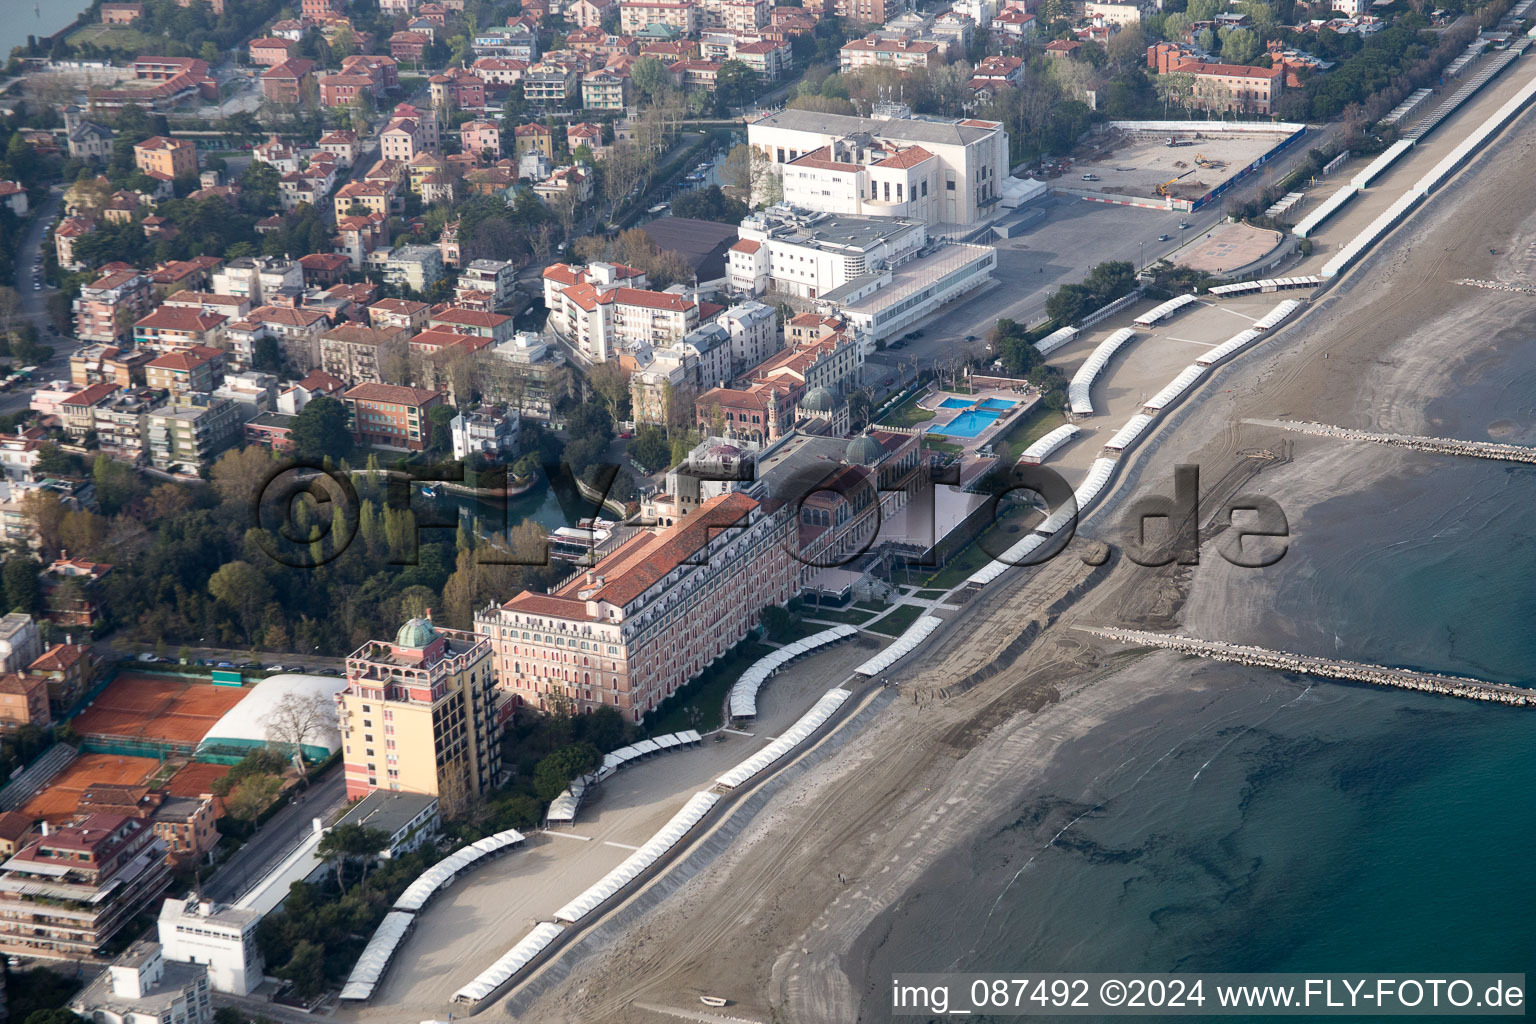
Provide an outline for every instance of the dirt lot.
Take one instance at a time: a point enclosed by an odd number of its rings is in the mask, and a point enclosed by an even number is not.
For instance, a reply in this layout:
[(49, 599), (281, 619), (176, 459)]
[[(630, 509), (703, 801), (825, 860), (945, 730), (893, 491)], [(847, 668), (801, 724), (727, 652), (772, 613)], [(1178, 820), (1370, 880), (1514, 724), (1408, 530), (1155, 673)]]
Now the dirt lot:
[[(1193, 200), (1222, 185), (1251, 163), (1282, 143), (1287, 135), (1277, 132), (1273, 134), (1252, 134), (1235, 137), (1189, 139), (1191, 145), (1167, 147), (1163, 137), (1122, 138), (1118, 146), (1099, 159), (1075, 164), (1069, 175), (1057, 182), (1064, 187), (1089, 189), (1106, 193), (1157, 199), (1157, 185), (1174, 180), (1169, 187), (1175, 197)], [(1096, 174), (1098, 181), (1082, 181), (1083, 174)], [(1196, 158), (1204, 158), (1208, 163), (1202, 166)]]

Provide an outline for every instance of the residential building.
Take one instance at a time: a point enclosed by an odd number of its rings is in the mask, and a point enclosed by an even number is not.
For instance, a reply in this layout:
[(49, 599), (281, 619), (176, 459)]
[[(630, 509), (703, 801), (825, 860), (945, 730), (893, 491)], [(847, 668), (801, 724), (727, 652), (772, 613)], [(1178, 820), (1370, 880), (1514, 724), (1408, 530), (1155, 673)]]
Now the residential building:
[(731, 369), (733, 374), (762, 363), (782, 347), (776, 309), (760, 301), (750, 300), (731, 306), (719, 315), (716, 322), (725, 327), (730, 338)]
[(494, 461), (510, 461), (516, 457), (518, 437), (520, 432), (520, 414), (515, 410), (488, 407), (472, 412), (461, 412), (450, 422), (454, 459), (466, 459), (473, 455), (478, 455)]
[(3, 469), (4, 480), (31, 480), (46, 443), (46, 432), (40, 427), (29, 427), (18, 427), (14, 433), (0, 435), (0, 465)]
[(588, 110), (607, 110), (620, 111), (626, 109), (629, 104), (629, 91), (630, 78), (607, 68), (584, 73), (581, 80), (581, 90), (582, 106)]
[(201, 965), (166, 961), (160, 943), (140, 940), (129, 948), (70, 1001), (70, 1008), (87, 1019), (102, 1024), (211, 1024), (213, 1013), (210, 997), (209, 970)]
[(970, 119), (953, 120), (904, 117), (874, 119), (787, 109), (760, 118), (748, 125), (748, 141), (756, 152), (769, 158), (773, 171), (781, 176), (785, 203), (810, 211), (917, 219), (929, 225), (972, 225), (994, 216), (1001, 209), (1002, 183), (1009, 173), (1008, 136), (999, 122)]
[(247, 46), (250, 64), (261, 67), (271, 67), (281, 64), (293, 56), (296, 46), (294, 40), (274, 38), (253, 39)]
[(220, 349), (203, 346), (194, 346), (162, 355), (148, 363), (145, 370), (149, 388), (168, 391), (173, 401), (177, 400), (191, 392), (208, 392), (217, 387), (224, 377), (225, 353)]
[(298, 299), (303, 289), (303, 268), (297, 261), (283, 257), (260, 256), (236, 258), (212, 274), (210, 290), (216, 294), (248, 298), (254, 306), (276, 303), (282, 298)]
[(163, 181), (170, 181), (178, 177), (197, 174), (198, 162), (195, 144), (189, 140), (155, 136), (133, 146), (136, 167), (147, 176)]
[(337, 165), (342, 168), (349, 168), (355, 163), (360, 151), (360, 141), (356, 132), (350, 129), (336, 129), (326, 133), (319, 138), (317, 145), (320, 150), (333, 156)]
[(166, 396), (162, 391), (145, 387), (115, 391), (89, 410), (100, 451), (134, 464), (138, 463), (144, 451), (144, 430), (148, 412), (164, 403)]
[(270, 67), (259, 76), (264, 100), (283, 106), (299, 106), (313, 103), (318, 97), (318, 89), (314, 72), (316, 62), (301, 58), (291, 58)]
[(88, 644), (63, 643), (55, 644), (32, 662), (27, 671), (46, 680), (51, 711), (56, 719), (64, 717), (76, 704), (80, 696), (86, 692), (94, 678), (96, 664)]
[[(162, 845), (147, 822), (121, 815), (92, 814), (75, 824), (62, 826), (31, 841), (0, 867), (0, 942), (11, 949), (83, 957), (91, 956), (163, 892), (170, 880)], [(76, 999), (79, 1006), (96, 990), (93, 984)]]
[(458, 110), (482, 110), (486, 108), (486, 81), (470, 70), (460, 67), (453, 67), (429, 78), (429, 94), (432, 107), (443, 115)]
[(222, 326), (229, 320), (225, 315), (204, 313), (199, 309), (163, 305), (134, 323), (134, 342), (141, 348), (163, 353), (181, 351), (195, 347), (216, 347), (222, 336)]
[(498, 342), (510, 339), (515, 329), (513, 318), (502, 314), (465, 309), (450, 305), (434, 309), (427, 319), (428, 326), (432, 328), (444, 328), (463, 334), (470, 334), (491, 339)]
[(413, 300), (388, 298), (379, 300), (368, 307), (369, 323), (375, 328), (414, 333), (425, 325), (431, 308), (426, 303)]
[(34, 818), (17, 811), (0, 811), (0, 858), (9, 859), (16, 851), (22, 847), (33, 830)]
[(620, 31), (628, 36), (638, 34), (653, 25), (665, 26), (684, 36), (696, 34), (701, 25), (700, 13), (697, 6), (689, 0), (620, 0)]
[(86, 268), (75, 257), (73, 251), (74, 240), (87, 234), (94, 229), (94, 223), (86, 218), (75, 216), (66, 216), (54, 230), (56, 259), (60, 266), (71, 271), (78, 271)]
[(427, 417), (428, 412), (444, 400), (441, 392), (419, 388), (378, 383), (363, 383), (350, 388), (340, 396), (347, 409), (354, 436), (360, 444), (417, 451), (424, 450), (430, 441), (431, 425)]
[(243, 420), (237, 404), (227, 399), (190, 394), (188, 404), (171, 404), (151, 411), (146, 417), (145, 434), (150, 459), (157, 468), (165, 469), (178, 464), (196, 468), (208, 463), (239, 439)]
[(404, 245), (370, 254), (370, 261), (376, 264), (382, 272), (386, 284), (409, 288), (418, 293), (425, 293), (444, 276), (441, 252), (438, 248), (428, 245)]
[(107, 403), (118, 390), (117, 386), (112, 384), (95, 384), (79, 390), (65, 398), (59, 403), (58, 414), (63, 429), (73, 440), (81, 440), (96, 428), (96, 408)]
[(462, 152), (474, 154), (482, 162), (493, 162), (501, 157), (501, 135), (499, 126), (495, 121), (481, 120), (471, 120), (460, 126), (460, 143)]
[(1161, 73), (1175, 73), (1192, 75), (1193, 87), (1185, 102), (1191, 108), (1212, 111), (1254, 114), (1266, 116), (1272, 115), (1285, 86), (1285, 66), (1277, 65), (1266, 68), (1204, 62), (1189, 56), (1179, 47), (1169, 44), (1159, 44), (1148, 49), (1148, 65)]
[(877, 25), (885, 24), (892, 15), (906, 6), (905, 0), (827, 0), (823, 5), (826, 12), (835, 16), (864, 24)]
[(47, 680), (41, 676), (22, 673), (8, 672), (0, 674), (0, 730), (7, 732), (26, 726), (30, 726), (40, 730), (46, 730), (52, 722), (48, 698)]
[(102, 24), (115, 25), (127, 25), (142, 17), (144, 13), (143, 3), (133, 2), (108, 2), (100, 5), (100, 20)]
[[(254, 309), (245, 322), (259, 329), (250, 333), (274, 337), (278, 341), (284, 361), (293, 373), (306, 373), (320, 366), (320, 352), (319, 337), (329, 326), (329, 319), (324, 313), (311, 309), (266, 305)], [(246, 366), (252, 365), (251, 353), (241, 356), (240, 363)], [(235, 343), (234, 349), (240, 353), (241, 346)]]
[(434, 796), (448, 814), (495, 785), (500, 768), (500, 721), (490, 643), (473, 633), (436, 628), (427, 617), (406, 621), (393, 641), (369, 641), (347, 658), (347, 685), (337, 696), (347, 795), (354, 800), (379, 789)]
[(382, 382), (381, 368), (385, 359), (391, 352), (403, 350), (404, 331), (390, 328), (372, 328), (358, 324), (344, 324), (320, 335), (321, 369), (339, 379), (353, 384)]
[(783, 604), (793, 595), (792, 518), (781, 509), (771, 512), (744, 494), (727, 494), (703, 503), (697, 512), (669, 526), (637, 529), (601, 555), (596, 564), (545, 594), (524, 591), (502, 605), (492, 605), (475, 614), (475, 629), (491, 643), (499, 685), (521, 704), (547, 709), (558, 701), (580, 713), (607, 705), (636, 722), (742, 639), (757, 623), (765, 606)]
[(255, 935), (262, 916), (255, 911), (216, 904), (194, 894), (185, 899), (168, 898), (162, 903), (157, 922), (157, 934), (165, 960), (203, 966), (213, 990), (240, 996), (248, 995), (261, 985), (265, 964)]
[[(465, 308), (489, 312), (509, 305), (514, 297), (516, 278), (516, 267), (510, 261), (474, 259), (464, 268), (458, 277), (455, 303)], [(510, 335), (510, 331), (504, 331), (497, 341), (506, 340)]]
[(577, 0), (566, 8), (566, 18), (583, 28), (599, 28), (614, 9), (617, 0)]
[(15, 216), (19, 218), (26, 217), (28, 210), (28, 198), (26, 189), (18, 181), (8, 180), (0, 180), (0, 207), (6, 208)]
[(944, 47), (934, 41), (885, 38), (873, 33), (865, 37), (849, 41), (840, 49), (840, 65), (842, 73), (847, 74), (858, 69), (872, 67), (892, 68), (900, 71), (937, 66), (945, 60)]
[(213, 794), (207, 793), (194, 796), (165, 795), (150, 816), (150, 822), (155, 833), (165, 845), (168, 859), (176, 863), (187, 864), (205, 862), (221, 838), (216, 826), (217, 815)]
[(514, 153), (518, 158), (531, 151), (537, 152), (553, 160), (554, 152), (553, 131), (544, 125), (535, 123), (514, 126)]
[(191, 290), (183, 290), (171, 294), (161, 303), (161, 307), (194, 309), (204, 313), (224, 315), (230, 321), (241, 319), (249, 315), (252, 309), (252, 304), (249, 296), (231, 296)]
[(114, 134), (111, 128), (92, 121), (80, 120), (67, 130), (67, 149), (69, 156), (73, 159), (105, 161), (112, 156)]
[(132, 325), (150, 311), (152, 288), (150, 279), (140, 272), (130, 270), (107, 273), (92, 283), (81, 288), (79, 297), (73, 302), (77, 339), (90, 342), (114, 342), (132, 337)]

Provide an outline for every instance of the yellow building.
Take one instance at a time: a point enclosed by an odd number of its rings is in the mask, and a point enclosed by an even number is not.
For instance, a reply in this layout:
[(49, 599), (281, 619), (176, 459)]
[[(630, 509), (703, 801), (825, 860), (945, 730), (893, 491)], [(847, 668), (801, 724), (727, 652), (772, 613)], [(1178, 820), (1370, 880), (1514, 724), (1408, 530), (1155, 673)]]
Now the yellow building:
[(403, 625), (393, 643), (378, 640), (365, 644), (347, 659), (347, 685), (337, 696), (348, 799), (357, 799), (378, 788), (437, 796), (448, 814), (467, 797), (483, 793), (493, 785), (500, 768), (499, 720), (489, 641), (472, 633), (433, 627), (430, 618), (415, 618)]

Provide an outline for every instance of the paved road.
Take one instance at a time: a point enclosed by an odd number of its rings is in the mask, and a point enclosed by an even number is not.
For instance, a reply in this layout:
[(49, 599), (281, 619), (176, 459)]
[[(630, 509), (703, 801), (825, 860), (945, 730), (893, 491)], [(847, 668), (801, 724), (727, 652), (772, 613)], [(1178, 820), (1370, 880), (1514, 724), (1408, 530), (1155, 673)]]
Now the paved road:
[[(20, 296), (22, 311), (16, 319), (36, 323), (41, 341), (54, 349), (54, 357), (40, 365), (34, 380), (40, 382), (68, 375), (68, 358), (77, 345), (73, 338), (50, 335), (47, 319), (47, 299), (56, 290), (45, 284), (42, 290), (34, 290), (33, 264), (37, 261), (47, 230), (57, 215), (61, 204), (61, 193), (55, 188), (32, 219), (15, 258), (15, 275), (11, 283)], [(30, 402), (30, 389), (19, 389), (0, 394), (0, 414), (10, 414), (26, 408)]]
[(305, 793), (276, 814), (203, 885), (203, 891), (212, 900), (229, 902), (237, 899), (293, 849), (312, 826), (312, 819), (317, 817), (328, 823), (331, 816), (345, 804), (345, 780), (342, 770), (333, 769)]
[[(267, 665), (280, 664), (291, 667), (301, 666), (311, 672), (321, 668), (345, 669), (345, 658), (284, 652), (266, 652), (257, 650), (257, 658)], [(146, 645), (115, 635), (96, 642), (93, 646), (98, 656), (107, 659), (132, 657), (146, 649)], [(250, 660), (250, 648), (232, 649), (190, 645), (187, 649), (191, 658), (200, 658), (207, 662), (215, 664), (220, 661), (228, 661), (238, 665)], [(170, 657), (180, 656), (181, 644), (167, 644)]]

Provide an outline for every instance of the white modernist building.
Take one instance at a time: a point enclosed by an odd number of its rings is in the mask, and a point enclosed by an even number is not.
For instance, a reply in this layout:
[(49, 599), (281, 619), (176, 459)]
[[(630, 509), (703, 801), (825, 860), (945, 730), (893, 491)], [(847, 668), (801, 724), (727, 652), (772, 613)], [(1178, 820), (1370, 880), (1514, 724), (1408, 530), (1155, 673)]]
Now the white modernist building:
[(849, 323), (865, 357), (874, 351), (877, 342), (897, 334), (949, 302), (988, 283), (996, 264), (996, 251), (992, 247), (933, 241), (923, 222), (810, 212), (779, 205), (746, 218), (740, 226), (740, 239), (729, 252), (728, 275), (731, 291), (754, 296), (770, 291), (815, 301), (818, 312), (841, 314)]
[(261, 985), (265, 963), (256, 942), (256, 930), (262, 916), (255, 911), (215, 905), (194, 895), (185, 900), (167, 898), (162, 905), (158, 920), (158, 937), (166, 960), (205, 965), (212, 989), (237, 995), (247, 995)]
[(831, 213), (914, 219), (925, 224), (960, 228), (989, 220), (999, 212), (1004, 182), (1009, 173), (1009, 136), (999, 121), (915, 117), (898, 107), (891, 116), (868, 118), (785, 109), (748, 124), (748, 142), (782, 178), (784, 202), (803, 208)]

